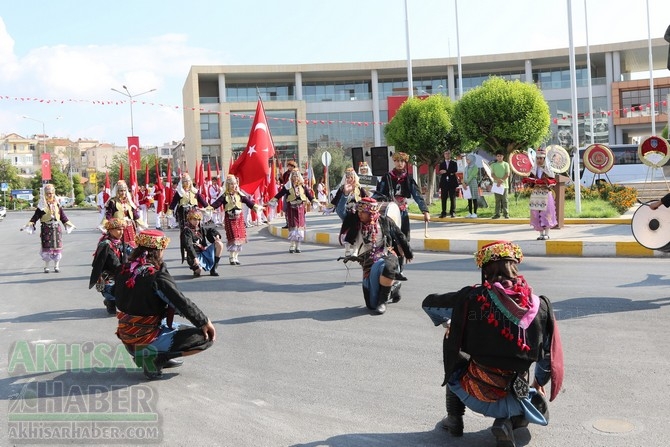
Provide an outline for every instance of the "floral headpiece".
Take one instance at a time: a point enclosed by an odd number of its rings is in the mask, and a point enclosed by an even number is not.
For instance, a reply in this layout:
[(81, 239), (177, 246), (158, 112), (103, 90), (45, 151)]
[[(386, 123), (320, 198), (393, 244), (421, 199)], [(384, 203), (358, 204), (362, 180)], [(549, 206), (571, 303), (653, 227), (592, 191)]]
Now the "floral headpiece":
[(192, 219), (201, 220), (202, 220), (203, 217), (201, 212), (197, 209), (191, 209), (187, 214), (186, 219), (187, 217), (187, 221)]
[(498, 241), (491, 243), (484, 246), (478, 251), (474, 253), (476, 265), (480, 268), (491, 262), (505, 259), (506, 260), (513, 260), (517, 263), (521, 262), (523, 258), (523, 254), (521, 248), (516, 244), (506, 241)]
[(237, 184), (237, 178), (234, 176), (236, 175), (228, 174), (225, 181), (226, 184)]
[(125, 219), (119, 218), (111, 218), (105, 222), (104, 227), (106, 230), (119, 229), (124, 229), (127, 225)]
[(136, 235), (135, 239), (136, 245), (147, 248), (163, 250), (167, 247), (171, 239), (162, 232), (158, 230), (145, 230)]
[(364, 197), (357, 203), (356, 208), (357, 211), (362, 211), (374, 214), (379, 212), (379, 203), (375, 199), (368, 197)]
[(542, 157), (546, 157), (547, 153), (545, 148), (538, 148), (536, 151), (536, 157), (538, 156)]
[(408, 162), (409, 160), (409, 156), (407, 153), (403, 152), (394, 152), (394, 153), (392, 156), (393, 161), (403, 161)]

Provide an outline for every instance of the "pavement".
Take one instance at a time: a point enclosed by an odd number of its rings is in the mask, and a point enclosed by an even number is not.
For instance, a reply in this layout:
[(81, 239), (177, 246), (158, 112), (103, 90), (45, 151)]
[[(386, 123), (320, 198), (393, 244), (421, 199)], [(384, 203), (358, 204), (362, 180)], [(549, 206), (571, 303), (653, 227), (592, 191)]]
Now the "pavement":
[[(494, 219), (486, 218), (467, 218), (463, 217), (443, 218), (432, 216), (426, 230), (422, 215), (410, 215), (411, 223), (411, 245), (414, 251), (435, 251), (459, 254), (472, 254), (482, 246), (493, 241), (503, 239), (512, 241), (520, 245), (525, 255), (532, 256), (607, 257), (670, 257), (670, 253), (646, 248), (638, 243), (631, 231), (631, 220), (637, 206), (618, 218), (596, 219), (581, 219), (565, 218), (563, 227), (550, 230), (550, 240), (537, 240), (538, 234), (530, 225), (529, 218)], [(325, 215), (319, 212), (313, 211), (307, 214), (306, 242), (324, 245), (340, 246), (338, 236), (341, 222), (336, 214)], [(283, 218), (276, 218), (269, 223), (269, 230), (274, 236), (288, 238), (288, 230), (282, 228), (285, 223)]]

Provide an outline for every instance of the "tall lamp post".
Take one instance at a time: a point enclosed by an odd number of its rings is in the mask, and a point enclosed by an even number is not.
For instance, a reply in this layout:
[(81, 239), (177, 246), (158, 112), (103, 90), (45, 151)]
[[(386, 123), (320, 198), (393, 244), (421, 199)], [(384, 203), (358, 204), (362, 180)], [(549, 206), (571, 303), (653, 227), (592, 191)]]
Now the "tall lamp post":
[(130, 110), (131, 135), (134, 136), (133, 110), (133, 98), (155, 91), (157, 89), (153, 89), (140, 93), (132, 95), (125, 84), (121, 87), (125, 90), (123, 91), (113, 88), (111, 90), (121, 94), (129, 98)]
[(45, 136), (46, 138), (45, 129), (45, 122), (31, 117), (29, 116), (23, 115), (22, 118), (27, 119), (41, 123), (42, 127), (42, 133), (41, 138), (43, 153), (47, 152), (46, 151), (46, 145)]

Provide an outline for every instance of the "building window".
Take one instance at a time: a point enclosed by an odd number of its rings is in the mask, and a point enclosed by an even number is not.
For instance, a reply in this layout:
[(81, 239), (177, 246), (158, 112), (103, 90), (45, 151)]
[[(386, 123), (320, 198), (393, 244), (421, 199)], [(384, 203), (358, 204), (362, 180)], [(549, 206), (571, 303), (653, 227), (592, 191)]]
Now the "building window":
[(346, 147), (358, 146), (363, 147), (370, 147), (374, 146), (374, 129), (372, 112), (341, 112), (337, 113), (324, 113), (308, 114), (307, 118), (310, 123), (307, 127), (308, 150), (310, 153), (319, 148)]
[[(647, 87), (643, 89), (623, 91), (620, 92), (621, 104), (622, 109), (620, 112), (622, 117), (648, 116), (651, 114), (649, 88)], [(654, 106), (656, 115), (667, 113), (667, 104), (663, 104), (670, 91), (669, 87), (654, 88)]]
[(201, 148), (202, 157), (201, 159), (203, 167), (209, 164), (210, 169), (214, 169), (215, 170), (217, 166), (221, 167), (221, 145), (202, 145)]
[(201, 139), (205, 140), (208, 139), (220, 139), (219, 124), (219, 114), (200, 114), (200, 121)]
[(257, 101), (259, 97), (264, 101), (283, 101), (295, 99), (295, 88), (293, 84), (281, 83), (272, 83), (258, 84), (229, 84), (226, 88), (226, 102), (253, 102)]
[[(296, 120), (297, 112), (294, 110), (266, 110), (266, 117), (272, 136), (297, 136), (297, 124)], [(255, 111), (230, 111), (231, 133), (232, 138), (249, 136), (255, 113)]]
[(371, 99), (371, 82), (367, 80), (363, 81), (313, 82), (307, 81), (303, 83), (303, 99), (307, 102), (340, 101), (365, 100)]

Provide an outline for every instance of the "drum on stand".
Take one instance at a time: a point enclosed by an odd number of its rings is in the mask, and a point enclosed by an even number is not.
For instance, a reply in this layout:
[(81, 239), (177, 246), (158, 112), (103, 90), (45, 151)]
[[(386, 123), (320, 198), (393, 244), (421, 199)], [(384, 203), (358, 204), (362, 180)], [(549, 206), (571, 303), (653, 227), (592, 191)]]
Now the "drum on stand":
[(381, 215), (385, 216), (393, 220), (395, 224), (399, 227), (401, 226), (401, 214), (400, 209), (395, 202), (381, 202), (379, 211)]
[(635, 212), (631, 221), (631, 229), (634, 237), (639, 244), (648, 249), (666, 252), (670, 252), (670, 208), (662, 206), (653, 211), (649, 206), (641, 205)]

